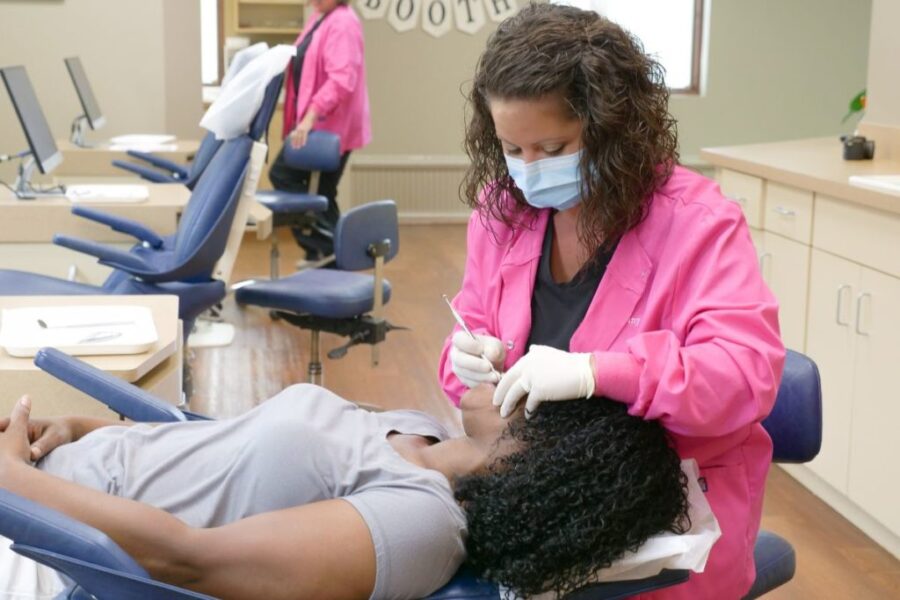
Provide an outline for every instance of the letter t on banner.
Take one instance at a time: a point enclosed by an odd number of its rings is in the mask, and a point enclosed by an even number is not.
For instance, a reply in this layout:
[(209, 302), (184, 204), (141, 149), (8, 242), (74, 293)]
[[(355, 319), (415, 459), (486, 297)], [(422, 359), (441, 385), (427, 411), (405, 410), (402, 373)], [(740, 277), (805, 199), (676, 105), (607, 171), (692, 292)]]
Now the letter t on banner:
[(452, 7), (451, 0), (425, 0), (422, 23), (422, 28), (429, 34), (436, 38), (441, 37), (450, 31), (452, 27)]
[(484, 6), (481, 0), (454, 0), (455, 4), (455, 8), (454, 12), (457, 29), (466, 33), (473, 34), (477, 33), (485, 24)]
[(361, 15), (367, 20), (374, 19), (381, 19), (385, 16), (388, 6), (390, 0), (358, 0), (357, 7)]
[(500, 22), (518, 12), (517, 0), (484, 0), (485, 8), (492, 21), (496, 22)]

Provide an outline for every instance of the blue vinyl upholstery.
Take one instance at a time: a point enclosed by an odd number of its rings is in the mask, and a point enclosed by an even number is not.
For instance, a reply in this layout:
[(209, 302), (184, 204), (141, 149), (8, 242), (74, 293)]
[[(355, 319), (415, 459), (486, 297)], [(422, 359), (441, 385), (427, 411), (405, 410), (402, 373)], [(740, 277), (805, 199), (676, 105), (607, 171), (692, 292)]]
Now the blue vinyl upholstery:
[[(328, 172), (336, 170), (340, 165), (340, 137), (333, 133), (319, 130), (310, 132), (306, 143), (301, 148), (294, 148), (286, 142), (283, 150), (285, 163), (292, 168), (313, 172)], [(277, 190), (265, 190), (257, 193), (257, 200), (272, 211), (274, 216), (273, 223), (275, 227), (294, 225), (302, 225), (305, 218), (312, 214), (324, 212), (328, 206), (328, 199), (324, 196), (313, 193), (300, 193)]]
[[(818, 453), (821, 446), (822, 428), (822, 411), (821, 386), (818, 368), (812, 360), (800, 353), (788, 349), (781, 383), (774, 408), (763, 424), (773, 441), (773, 461), (778, 462), (799, 463), (811, 461)], [(754, 559), (756, 567), (756, 580), (744, 600), (752, 600), (790, 581), (795, 573), (796, 559), (794, 550), (788, 541), (772, 532), (761, 530), (754, 549)]]

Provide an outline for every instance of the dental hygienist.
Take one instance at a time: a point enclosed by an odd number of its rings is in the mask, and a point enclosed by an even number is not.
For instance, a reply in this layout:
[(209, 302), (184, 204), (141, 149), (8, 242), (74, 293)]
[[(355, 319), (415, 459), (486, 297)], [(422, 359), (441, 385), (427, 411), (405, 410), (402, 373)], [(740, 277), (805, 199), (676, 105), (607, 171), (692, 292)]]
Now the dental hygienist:
[(477, 339), (457, 330), (446, 342), (439, 370), (444, 391), (456, 403), (464, 390), (481, 382), (497, 382), (494, 402), (505, 416), (522, 400), (529, 411), (542, 402), (577, 397), (605, 396), (628, 405), (630, 414), (662, 422), (680, 456), (698, 460), (709, 501), (724, 533), (714, 547), (704, 573), (692, 575), (689, 582), (648, 595), (654, 598), (741, 598), (754, 580), (753, 548), (761, 516), (764, 485), (771, 458), (771, 442), (760, 422), (772, 408), (784, 361), (775, 300), (762, 279), (746, 223), (738, 205), (724, 198), (714, 182), (679, 166), (675, 122), (668, 112), (668, 93), (660, 68), (626, 32), (596, 13), (556, 5), (530, 5), (499, 26), (476, 65), (465, 145), (472, 162), (464, 186), (467, 202), (475, 209), (468, 226), (467, 259), (462, 286), (453, 303)]

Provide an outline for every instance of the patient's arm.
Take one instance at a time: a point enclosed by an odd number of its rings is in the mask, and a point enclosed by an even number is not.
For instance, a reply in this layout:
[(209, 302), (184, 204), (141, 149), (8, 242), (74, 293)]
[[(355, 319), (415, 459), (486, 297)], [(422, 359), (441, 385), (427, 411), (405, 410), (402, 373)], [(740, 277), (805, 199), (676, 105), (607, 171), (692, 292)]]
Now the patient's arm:
[(0, 486), (20, 496), (45, 505), (103, 531), (157, 579), (223, 598), (367, 598), (375, 585), (375, 546), (361, 516), (348, 502), (333, 500), (255, 516), (219, 528), (195, 529), (162, 510), (134, 501), (113, 496), (66, 481), (31, 467), (28, 462), (30, 446), (27, 429), (30, 403), (24, 399), (15, 404), (7, 427), (0, 435)]
[(2, 454), (0, 458), (0, 486), (17, 494), (55, 509), (105, 532), (156, 579), (222, 598), (271, 598), (368, 598), (375, 583), (375, 551), (366, 523), (351, 505), (343, 500), (331, 500), (255, 516), (218, 528), (196, 529), (163, 511), (134, 501), (109, 495), (60, 479)]

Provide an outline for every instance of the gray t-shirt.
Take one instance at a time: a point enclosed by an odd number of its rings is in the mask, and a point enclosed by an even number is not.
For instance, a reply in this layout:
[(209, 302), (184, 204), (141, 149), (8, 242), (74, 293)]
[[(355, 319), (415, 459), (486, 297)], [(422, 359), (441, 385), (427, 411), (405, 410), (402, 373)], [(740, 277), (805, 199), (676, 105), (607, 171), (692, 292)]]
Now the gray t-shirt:
[(375, 545), (377, 572), (372, 598), (412, 598), (425, 596), (450, 579), (464, 558), (465, 515), (454, 500), (448, 480), (439, 472), (418, 467), (402, 458), (385, 439), (390, 431), (448, 439), (448, 431), (429, 415), (415, 411), (367, 412), (324, 389), (310, 385), (295, 385), (241, 416), (227, 420), (101, 428), (74, 443), (59, 447), (38, 464), (43, 470), (90, 487), (159, 507), (195, 527), (215, 527), (252, 515), (339, 497), (351, 503), (365, 520)]

